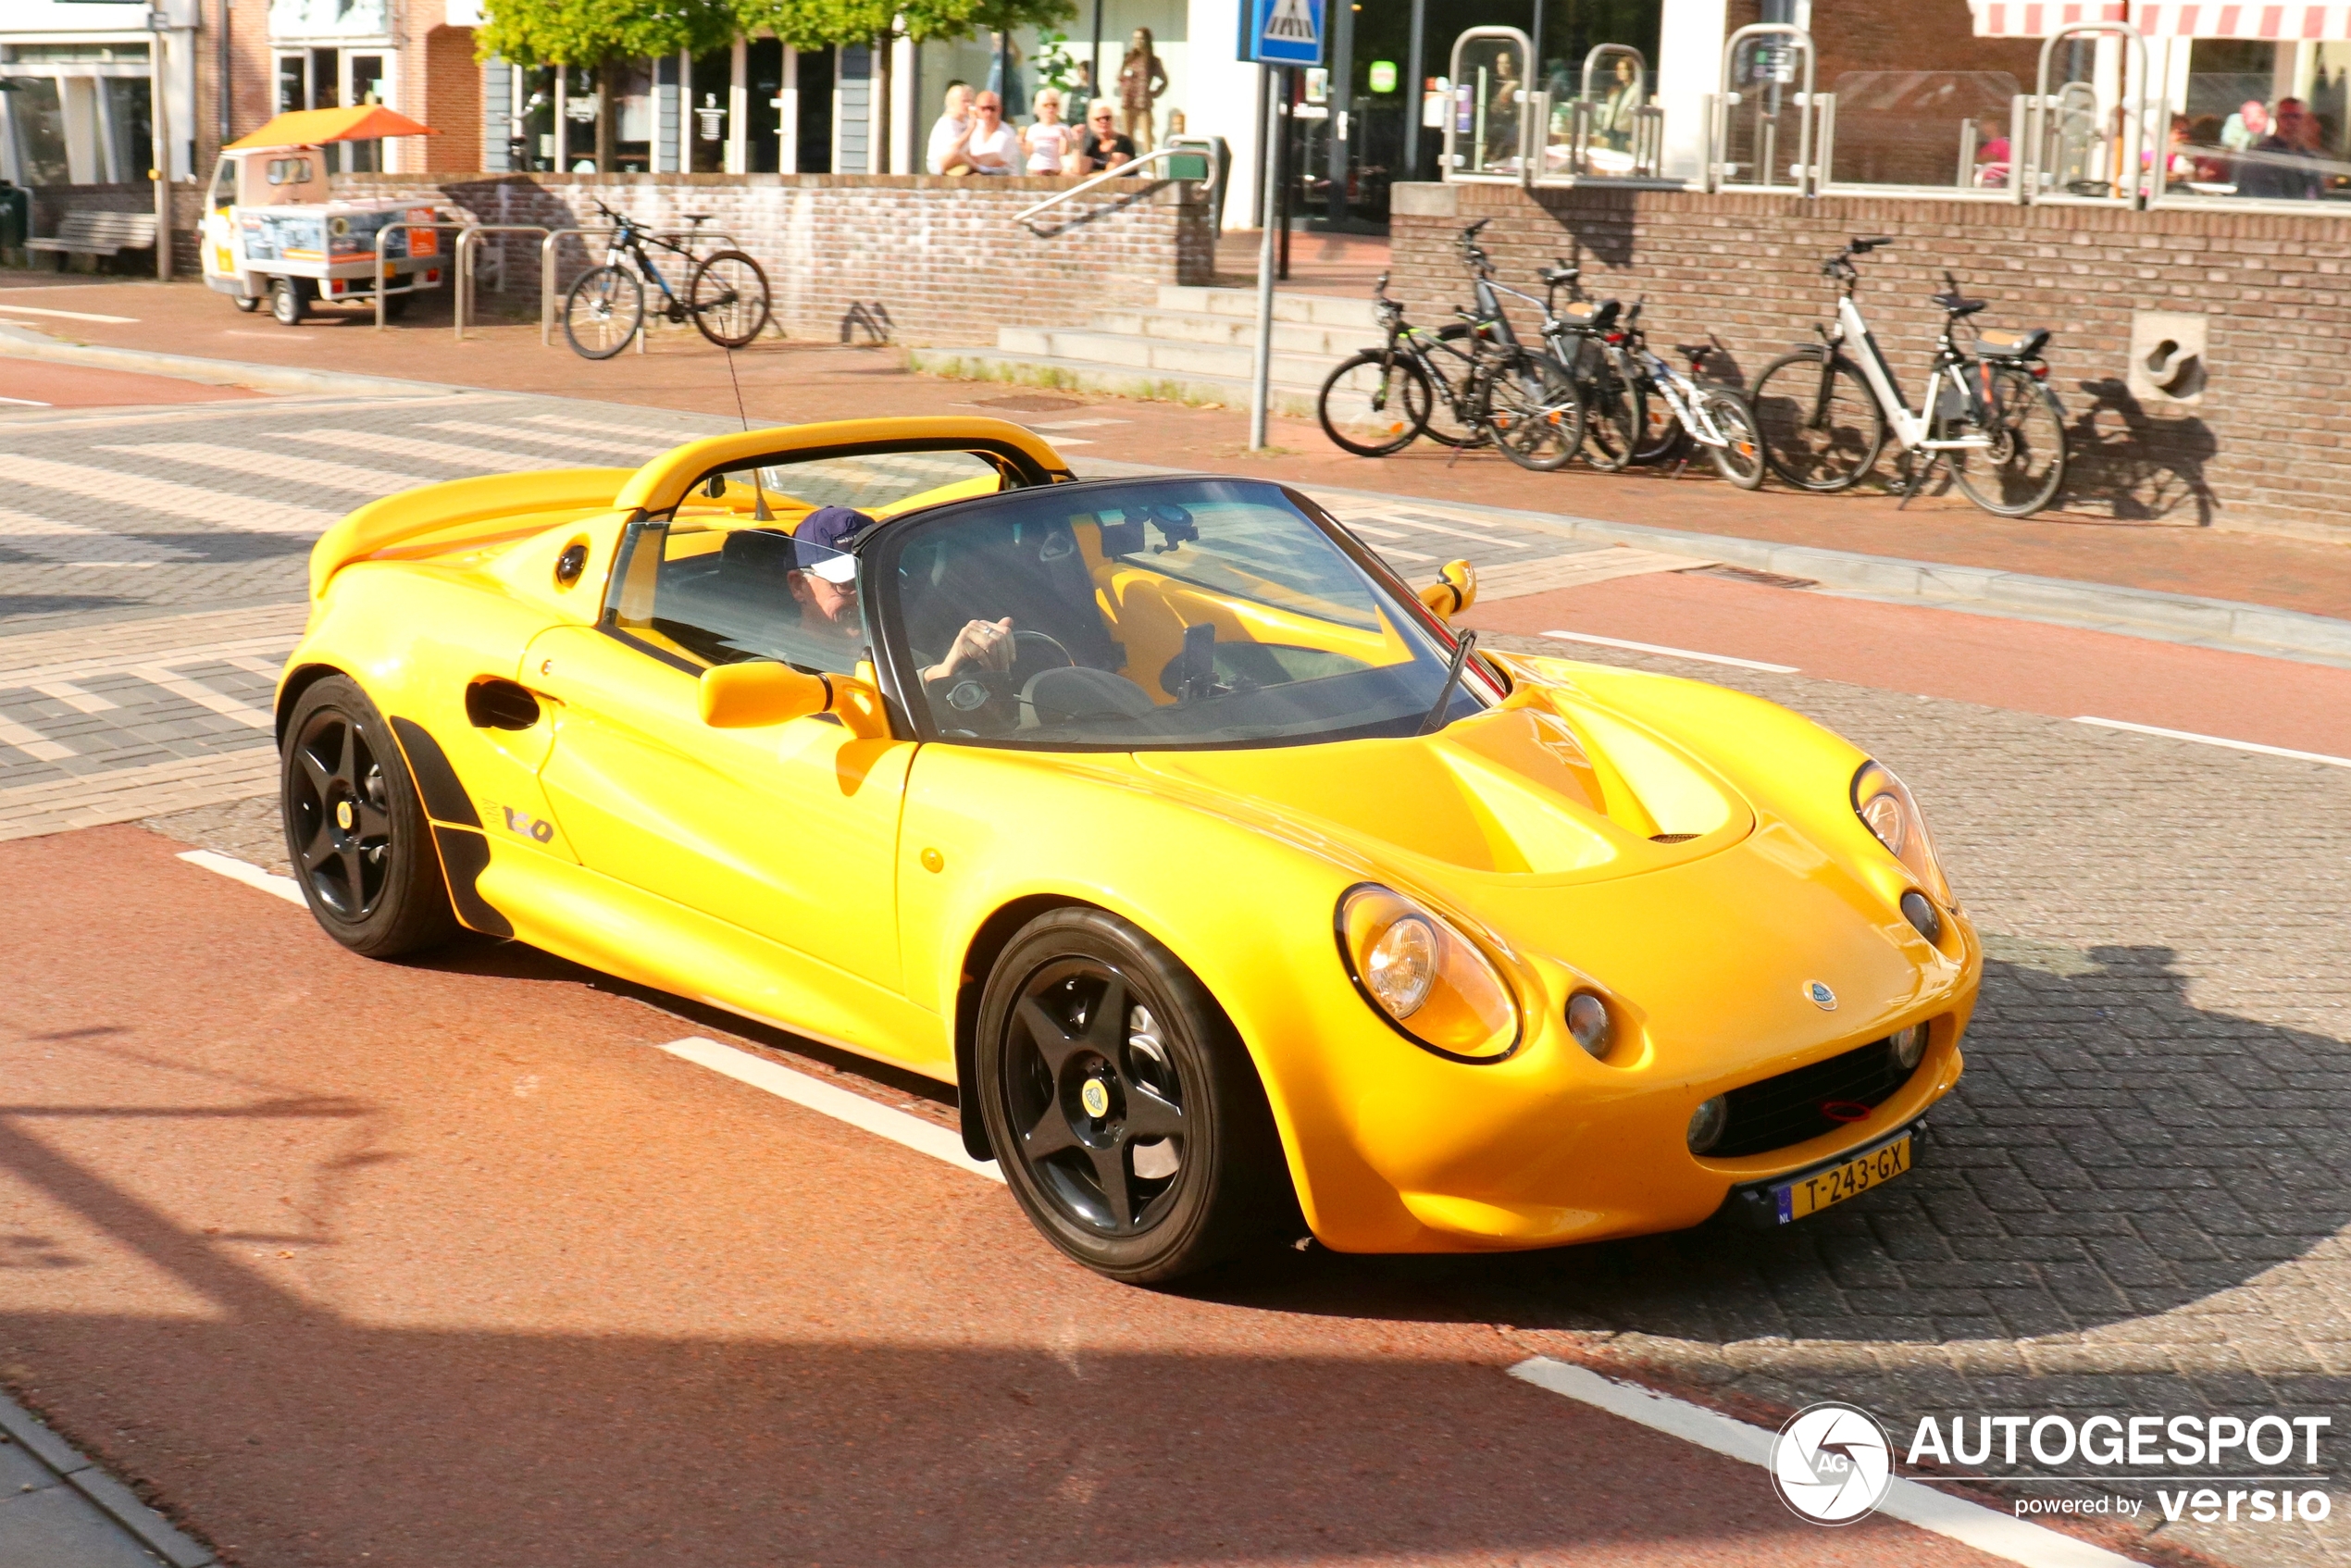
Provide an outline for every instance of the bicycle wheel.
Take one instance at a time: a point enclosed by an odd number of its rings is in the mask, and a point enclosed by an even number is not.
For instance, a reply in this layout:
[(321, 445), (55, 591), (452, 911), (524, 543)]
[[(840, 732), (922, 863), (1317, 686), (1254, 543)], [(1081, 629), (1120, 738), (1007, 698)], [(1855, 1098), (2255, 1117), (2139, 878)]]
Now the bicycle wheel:
[(1493, 388), (1491, 423), (1498, 447), (1512, 463), (1533, 471), (1550, 472), (1567, 466), (1582, 444), (1585, 434), (1583, 405), (1573, 382), (1549, 355), (1529, 354), (1498, 375)]
[(742, 348), (753, 341), (770, 318), (771, 298), (765, 273), (752, 257), (737, 250), (721, 250), (699, 261), (690, 275), (687, 291), (687, 306), (703, 336), (719, 347), (729, 349)]
[(1718, 432), (1727, 438), (1728, 445), (1706, 449), (1721, 477), (1740, 489), (1752, 491), (1761, 487), (1766, 467), (1764, 444), (1754, 417), (1744, 399), (1735, 392), (1719, 389), (1701, 393), (1699, 406)]
[(1580, 385), (1586, 429), (1583, 451), (1587, 464), (1601, 472), (1619, 472), (1633, 464), (1647, 427), (1646, 408), (1636, 385), (1611, 358), (1603, 355)]
[(1431, 361), (1434, 369), (1431, 407), (1421, 432), (1436, 442), (1456, 448), (1474, 448), (1483, 445), (1489, 435), (1486, 428), (1464, 417), (1474, 372), (1470, 365), (1455, 358), (1451, 364), (1460, 373), (1457, 379), (1447, 375), (1446, 355), (1440, 355)]
[(1424, 373), (1409, 358), (1375, 350), (1363, 352), (1341, 363), (1325, 380), (1317, 400), (1317, 416), (1326, 434), (1338, 447), (1357, 455), (1378, 458), (1402, 449), (1419, 434), (1428, 418), (1433, 395)]
[(1757, 380), (1750, 404), (1770, 468), (1791, 485), (1819, 492), (1839, 492), (1858, 482), (1876, 464), (1886, 438), (1885, 417), (1857, 369), (1840, 358), (1824, 366), (1820, 351), (1807, 349), (1783, 355), (1767, 366)]
[(1636, 465), (1653, 465), (1672, 460), (1683, 452), (1688, 444), (1688, 436), (1673, 406), (1657, 390), (1652, 371), (1642, 370), (1635, 378), (1644, 415), (1640, 439), (1632, 459)]
[(1960, 489), (1977, 506), (1997, 516), (2025, 516), (2046, 505), (2063, 483), (2067, 456), (2062, 406), (2046, 386), (2019, 367), (2004, 366), (1992, 369), (1994, 401), (1998, 413), (1991, 430), (1993, 448), (1984, 452), (1951, 450), (1945, 454)]
[(621, 352), (641, 329), (644, 311), (643, 285), (638, 278), (617, 267), (605, 264), (582, 274), (566, 295), (563, 330), (576, 353), (592, 360), (607, 359)]

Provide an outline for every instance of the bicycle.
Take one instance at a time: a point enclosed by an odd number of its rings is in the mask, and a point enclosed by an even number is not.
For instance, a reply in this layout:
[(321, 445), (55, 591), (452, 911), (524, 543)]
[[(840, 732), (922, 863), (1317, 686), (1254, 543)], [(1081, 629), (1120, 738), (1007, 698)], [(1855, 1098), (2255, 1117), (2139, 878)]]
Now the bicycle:
[[(708, 341), (723, 349), (739, 349), (752, 342), (769, 319), (772, 296), (764, 272), (751, 255), (730, 247), (697, 257), (695, 250), (706, 215), (687, 215), (691, 232), (684, 244), (664, 237), (597, 200), (592, 205), (615, 227), (603, 264), (582, 274), (565, 296), (565, 334), (577, 354), (597, 361), (619, 354), (644, 328), (646, 280), (660, 291), (664, 318), (681, 325), (690, 319)], [(646, 247), (666, 250), (690, 265), (683, 300), (673, 289)]]
[[(2046, 505), (2062, 484), (2067, 460), (2063, 408), (2048, 387), (2041, 350), (2051, 335), (2047, 328), (2014, 332), (1975, 329), (1975, 354), (1962, 353), (1954, 339), (1957, 325), (1987, 307), (1989, 301), (1965, 298), (1947, 269), (1947, 292), (1931, 298), (1946, 313), (1926, 392), (1916, 410), (1905, 406), (1890, 368), (1854, 299), (1860, 276), (1852, 259), (1893, 245), (1891, 237), (1856, 237), (1823, 263), (1820, 272), (1840, 285), (1834, 325), (1815, 324), (1822, 342), (1797, 348), (1772, 362), (1758, 378), (1752, 400), (1771, 468), (1792, 485), (1820, 493), (1848, 489), (1875, 466), (1891, 428), (1904, 461), (1903, 505), (1919, 492), (1936, 466), (1945, 466), (1971, 502), (1992, 515), (2022, 517)], [(1858, 361), (1844, 351), (1849, 341), (1864, 350)]]
[(1763, 442), (1754, 414), (1742, 394), (1728, 386), (1698, 381), (1706, 359), (1719, 350), (1718, 342), (1675, 344), (1674, 351), (1691, 363), (1686, 373), (1651, 350), (1638, 321), (1642, 306), (1638, 301), (1623, 324), (1625, 349), (1654, 401), (1647, 404), (1653, 416), (1661, 406), (1664, 417), (1650, 418), (1651, 443), (1635, 456), (1637, 462), (1660, 462), (1677, 455), (1686, 467), (1692, 444), (1704, 448), (1721, 478), (1739, 488), (1751, 491), (1760, 488), (1766, 468)]
[[(1574, 300), (1562, 310), (1556, 306), (1558, 291), (1580, 285), (1580, 268), (1560, 258), (1557, 266), (1538, 268), (1537, 277), (1546, 286), (1542, 333), (1549, 353), (1576, 391), (1583, 429), (1581, 444), (1586, 463), (1600, 472), (1619, 472), (1637, 460), (1638, 438), (1648, 420), (1636, 365), (1623, 351), (1623, 335), (1617, 329), (1622, 305), (1617, 300)], [(1506, 291), (1533, 304), (1532, 296)]]

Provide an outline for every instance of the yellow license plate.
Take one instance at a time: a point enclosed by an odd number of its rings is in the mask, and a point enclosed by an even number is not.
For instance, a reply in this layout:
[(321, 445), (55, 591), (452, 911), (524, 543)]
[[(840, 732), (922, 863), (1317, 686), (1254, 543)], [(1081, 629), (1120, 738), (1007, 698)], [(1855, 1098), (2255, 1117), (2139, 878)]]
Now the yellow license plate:
[(1829, 1169), (1773, 1187), (1779, 1223), (1789, 1223), (1860, 1194), (1909, 1170), (1911, 1163), (1911, 1137), (1908, 1134)]

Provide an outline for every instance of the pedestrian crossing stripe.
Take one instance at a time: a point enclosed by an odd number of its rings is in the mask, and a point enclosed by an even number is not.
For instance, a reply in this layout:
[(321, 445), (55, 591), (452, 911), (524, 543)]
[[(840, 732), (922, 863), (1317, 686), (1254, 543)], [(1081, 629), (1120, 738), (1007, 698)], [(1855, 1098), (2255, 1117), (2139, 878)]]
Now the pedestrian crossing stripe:
[(1309, 8), (1308, 0), (1278, 0), (1265, 26), (1264, 36), (1269, 39), (1282, 39), (1312, 45), (1319, 43), (1319, 29), (1316, 19)]

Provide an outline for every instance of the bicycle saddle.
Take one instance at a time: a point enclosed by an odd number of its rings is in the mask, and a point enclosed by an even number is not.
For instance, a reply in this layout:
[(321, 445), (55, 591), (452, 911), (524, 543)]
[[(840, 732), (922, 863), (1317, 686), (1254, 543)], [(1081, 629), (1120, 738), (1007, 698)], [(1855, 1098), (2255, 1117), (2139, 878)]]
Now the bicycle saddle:
[(679, 214), (680, 218), (689, 224), (698, 226), (703, 223), (713, 220), (713, 215), (705, 214)]
[(1572, 330), (1586, 332), (1600, 332), (1608, 330), (1615, 324), (1622, 308), (1620, 300), (1573, 303), (1560, 311), (1560, 319)]
[(1954, 293), (1941, 293), (1931, 297), (1932, 301), (1955, 317), (1964, 317), (1975, 314), (1988, 307), (1989, 300), (1966, 298)]
[(1537, 271), (1538, 280), (1548, 285), (1561, 285), (1573, 283), (1580, 279), (1580, 267), (1563, 266), (1539, 268)]
[(1712, 343), (1678, 343), (1673, 345), (1676, 354), (1696, 362), (1711, 355), (1716, 351)]

